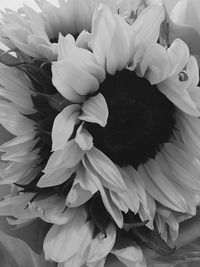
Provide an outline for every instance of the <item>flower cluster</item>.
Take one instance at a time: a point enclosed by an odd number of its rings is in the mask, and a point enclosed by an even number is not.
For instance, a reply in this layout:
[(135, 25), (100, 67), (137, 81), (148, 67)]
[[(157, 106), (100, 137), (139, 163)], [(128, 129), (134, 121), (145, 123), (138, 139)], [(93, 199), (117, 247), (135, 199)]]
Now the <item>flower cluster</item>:
[(1, 155), (1, 184), (11, 185), (11, 193), (0, 202), (0, 215), (9, 216), (9, 223), (21, 227), (39, 218), (48, 224), (49, 230), (43, 242), (43, 248), (46, 259), (59, 263), (58, 267), (76, 267), (83, 266), (94, 267), (107, 266), (114, 257), (126, 266), (147, 266), (143, 252), (147, 247), (162, 255), (168, 255), (174, 251), (174, 247), (168, 245), (167, 240), (175, 241), (178, 236), (180, 223), (196, 214), (196, 209), (200, 202), (200, 95), (198, 57), (199, 51), (193, 39), (200, 41), (196, 21), (188, 19), (191, 15), (187, 5), (193, 6), (197, 1), (182, 0), (168, 13), (167, 1), (105, 0), (59, 0), (59, 6), (54, 6), (45, 0), (35, 0), (41, 11), (37, 12), (26, 5), (16, 12), (11, 10), (2, 13), (3, 18), (0, 27), (0, 40), (10, 49), (0, 55), (0, 123), (7, 131), (9, 140), (0, 146)]

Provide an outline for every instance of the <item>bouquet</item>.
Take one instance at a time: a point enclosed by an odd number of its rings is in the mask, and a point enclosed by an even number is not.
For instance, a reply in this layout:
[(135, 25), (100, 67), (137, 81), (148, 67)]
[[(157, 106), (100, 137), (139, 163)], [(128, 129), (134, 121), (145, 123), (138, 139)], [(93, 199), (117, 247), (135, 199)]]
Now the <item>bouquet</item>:
[[(2, 14), (2, 22), (0, 26), (0, 40), (8, 49), (0, 53), (0, 121), (4, 135), (1, 146), (1, 186), (9, 185), (9, 193), (0, 201), (0, 215), (5, 216), (11, 228), (6, 233), (24, 240), (38, 253), (43, 253), (46, 260), (53, 262), (59, 267), (99, 267), (116, 265), (144, 267), (151, 264), (155, 257), (159, 260), (173, 263), (173, 254), (176, 259), (181, 255), (176, 249), (198, 237), (198, 219), (197, 212), (200, 200), (200, 98), (198, 58), (200, 39), (198, 28), (195, 28), (200, 11), (200, 7), (197, 1), (181, 0), (174, 7), (171, 1), (103, 0), (59, 0), (59, 5), (55, 6), (44, 0), (34, 0), (40, 9), (40, 13), (25, 5), (17, 11), (5, 10)], [(30, 236), (21, 234), (24, 229), (29, 229)], [(37, 241), (29, 236), (40, 237)]]

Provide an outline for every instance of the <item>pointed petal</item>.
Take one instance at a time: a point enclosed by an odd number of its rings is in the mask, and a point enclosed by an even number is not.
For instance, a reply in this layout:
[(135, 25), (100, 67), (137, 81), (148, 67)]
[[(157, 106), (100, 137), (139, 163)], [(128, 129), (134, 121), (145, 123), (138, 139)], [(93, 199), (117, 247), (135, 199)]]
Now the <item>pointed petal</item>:
[[(99, 87), (99, 83), (96, 78), (79, 66), (73, 60), (73, 63), (69, 61), (67, 61), (61, 60), (63, 61), (54, 62), (52, 66), (52, 81), (54, 85), (61, 94), (67, 99), (73, 102), (77, 103), (82, 102), (87, 94), (97, 91)], [(78, 78), (77, 80), (77, 76), (78, 74)]]
[[(176, 188), (175, 184), (168, 179), (168, 177), (163, 174), (160, 169), (157, 163), (153, 160), (149, 160), (147, 165), (146, 163), (143, 169), (143, 167), (139, 167), (138, 171), (139, 171), (141, 177), (144, 181), (146, 186), (146, 188), (151, 196), (159, 202), (163, 204), (165, 206), (177, 211), (184, 212), (187, 210), (185, 201), (184, 203), (184, 198), (181, 196)], [(168, 190), (165, 189), (168, 188)]]
[(108, 7), (102, 4), (101, 3), (94, 14), (92, 28), (92, 38), (91, 42), (93, 51), (97, 60), (103, 68), (104, 66), (105, 68), (106, 56), (110, 46), (112, 37), (114, 32), (115, 24), (115, 23), (112, 12), (111, 11)]
[(137, 37), (136, 42), (138, 45), (142, 43), (150, 45), (150, 44), (158, 42), (157, 41), (159, 36), (160, 26), (165, 17), (164, 7), (160, 4), (155, 4), (149, 6), (142, 11), (136, 20), (133, 24), (133, 27), (137, 34)]
[(68, 260), (78, 252), (85, 240), (89, 236), (92, 240), (92, 232), (90, 222), (86, 222), (87, 217), (85, 211), (77, 208), (76, 210), (76, 214), (73, 219), (64, 225), (60, 226), (59, 225), (55, 225), (51, 228), (46, 237), (44, 241), (44, 250), (46, 258), (50, 260), (53, 260), (57, 262), (63, 262)]
[(80, 107), (80, 105), (76, 104), (72, 104), (63, 109), (56, 117), (53, 124), (52, 133), (52, 149), (53, 151), (61, 149), (66, 145), (69, 139), (73, 132), (75, 124), (77, 123)]
[(70, 140), (62, 150), (55, 151), (50, 157), (45, 167), (44, 172), (47, 173), (63, 168), (67, 168), (66, 169), (74, 167), (81, 159), (83, 157), (84, 153), (80, 148), (73, 138), (72, 140)]
[(38, 183), (37, 184), (38, 187), (43, 188), (59, 185), (63, 183), (69, 179), (76, 170), (76, 166), (73, 168), (65, 168), (63, 167), (59, 169), (54, 170), (56, 171), (48, 172), (44, 173), (44, 175), (42, 175)]
[[(140, 203), (140, 198), (138, 194), (136, 185), (132, 177), (133, 174), (128, 170), (128, 166), (127, 168), (123, 167), (125, 168), (120, 168), (120, 171), (126, 185), (127, 189), (127, 191), (122, 193), (115, 193), (119, 195), (119, 199), (123, 200), (126, 205), (132, 212), (137, 213), (139, 209)], [(112, 198), (112, 195), (111, 196)]]
[(100, 192), (102, 199), (103, 202), (105, 207), (110, 214), (111, 215), (118, 226), (120, 228), (122, 228), (123, 224), (123, 217), (121, 212), (118, 207), (114, 204), (110, 196), (110, 195), (109, 191), (102, 186), (101, 178), (94, 168), (91, 165), (87, 158), (85, 157), (83, 160), (83, 164), (85, 168), (86, 172), (86, 174), (90, 180), (92, 180)]
[(35, 124), (36, 123), (27, 118), (18, 112), (18, 110), (16, 110), (14, 106), (13, 106), (9, 103), (5, 102), (1, 101), (3, 102), (0, 102), (0, 122), (6, 129), (7, 130), (14, 135), (22, 135), (27, 133), (28, 132), (33, 131)]
[(30, 210), (33, 215), (35, 214), (36, 216), (49, 223), (60, 225), (66, 224), (67, 223), (72, 220), (75, 215), (75, 211), (72, 209), (66, 209), (65, 202), (65, 198), (60, 196), (53, 195), (53, 196), (39, 200), (34, 201), (36, 202), (29, 203), (28, 209)]
[(90, 122), (94, 123), (98, 123), (100, 126), (105, 127), (108, 117), (108, 109), (106, 101), (104, 97), (100, 92), (99, 94), (93, 97), (91, 97), (86, 101), (84, 103), (82, 107), (82, 109), (83, 113), (79, 116), (79, 119)]
[(103, 68), (98, 64), (97, 63), (94, 54), (87, 49), (85, 49), (78, 47), (77, 46), (74, 39), (72, 35), (68, 34), (68, 35), (64, 37), (61, 35), (59, 36), (58, 49), (58, 60), (66, 59), (66, 60), (71, 62), (75, 62), (78, 66), (86, 71), (96, 78), (99, 82), (100, 84), (105, 78), (105, 72)]
[(92, 196), (94, 194), (98, 191), (98, 189), (96, 185), (93, 181), (87, 174), (87, 169), (81, 164), (80, 163), (79, 167), (76, 172), (76, 178), (75, 178), (77, 181), (81, 186), (84, 190), (91, 192)]
[(125, 191), (127, 190), (126, 186), (122, 177), (120, 173), (114, 163), (103, 153), (99, 150), (97, 148), (93, 147), (90, 151), (87, 152), (87, 157), (89, 161), (93, 168), (97, 171), (101, 178), (103, 184), (110, 189), (114, 191), (120, 192), (124, 190)]
[(99, 233), (98, 236), (97, 234), (93, 240), (92, 240), (88, 257), (87, 261), (87, 265), (89, 262), (89, 264), (93, 262), (98, 262), (109, 254), (115, 243), (116, 235), (116, 230), (115, 226), (111, 223), (110, 223), (107, 228), (106, 231), (106, 235), (102, 237), (102, 233)]
[(166, 146), (165, 146), (162, 154), (169, 165), (169, 170), (173, 173), (172, 178), (179, 183), (187, 187), (187, 189), (192, 190), (192, 192), (195, 192), (199, 194), (200, 186), (200, 180), (199, 175), (200, 171), (199, 166), (195, 166), (195, 158), (192, 158), (190, 154), (189, 156), (186, 151), (188, 150), (184, 151), (184, 147), (182, 148), (177, 145), (171, 144), (166, 144)]
[(146, 78), (150, 81), (151, 84), (155, 84), (159, 83), (164, 80), (168, 77), (172, 75), (178, 75), (185, 67), (188, 62), (189, 58), (189, 50), (187, 46), (182, 40), (178, 39), (176, 39), (167, 50), (165, 48), (158, 44), (153, 44), (147, 51), (144, 57), (143, 61), (145, 62), (147, 73), (145, 74)]
[(92, 193), (89, 191), (84, 190), (79, 183), (78, 184), (76, 180), (74, 180), (72, 187), (69, 192), (66, 199), (66, 205), (71, 208), (77, 207), (83, 205), (85, 203), (92, 197)]
[(188, 81), (180, 81), (178, 77), (178, 76), (174, 77), (168, 78), (166, 80), (158, 84), (158, 89), (173, 103), (179, 108), (183, 111), (193, 116), (198, 117), (200, 116), (200, 111), (199, 111), (195, 102), (192, 98), (189, 93), (190, 88), (187, 82)]
[(132, 246), (120, 249), (114, 249), (112, 252), (125, 266), (130, 267), (135, 266), (133, 265), (140, 267), (145, 267), (147, 266), (141, 249), (139, 246), (135, 245), (136, 246)]
[(120, 16), (116, 16), (115, 19), (115, 30), (113, 34), (111, 42), (110, 47), (107, 53), (106, 62), (107, 72), (113, 75), (115, 74), (115, 72), (120, 70), (127, 64), (130, 57), (130, 40), (131, 36), (130, 31), (131, 30), (130, 25), (126, 23), (124, 19)]
[(88, 129), (84, 128), (84, 124), (82, 123), (77, 130), (76, 134), (75, 141), (80, 147), (81, 149), (85, 151), (90, 150), (93, 146), (93, 138), (87, 130)]

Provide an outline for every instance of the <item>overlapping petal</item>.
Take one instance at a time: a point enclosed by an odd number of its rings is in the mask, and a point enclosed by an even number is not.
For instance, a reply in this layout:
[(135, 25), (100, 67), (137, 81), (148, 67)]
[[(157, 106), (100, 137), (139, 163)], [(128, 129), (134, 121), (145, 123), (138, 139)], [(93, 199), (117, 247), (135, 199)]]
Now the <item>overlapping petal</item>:
[(74, 215), (69, 222), (62, 226), (56, 225), (53, 226), (48, 233), (44, 241), (44, 251), (47, 258), (53, 260), (57, 262), (63, 262), (69, 260), (73, 256), (74, 256), (84, 243), (86, 246), (82, 249), (86, 249), (88, 244), (85, 244), (85, 239), (89, 239), (91, 242), (93, 231), (90, 222), (86, 222), (87, 217), (85, 211), (81, 209), (77, 209)]
[(82, 112), (80, 116), (79, 115), (79, 119), (89, 122), (96, 123), (103, 127), (106, 125), (108, 116), (108, 109), (106, 101), (104, 97), (100, 92), (98, 95), (91, 97), (87, 100), (86, 100), (82, 106)]

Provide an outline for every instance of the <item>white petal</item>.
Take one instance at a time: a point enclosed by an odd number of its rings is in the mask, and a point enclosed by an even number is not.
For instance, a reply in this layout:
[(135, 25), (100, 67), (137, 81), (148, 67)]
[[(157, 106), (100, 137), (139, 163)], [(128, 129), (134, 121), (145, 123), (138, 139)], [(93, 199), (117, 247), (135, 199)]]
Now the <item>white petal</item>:
[[(140, 203), (140, 197), (138, 194), (136, 185), (134, 182), (133, 176), (133, 172), (130, 171), (128, 167), (126, 169), (125, 167), (120, 169), (121, 174), (124, 179), (127, 189), (127, 191), (122, 193), (117, 193), (120, 197), (121, 201), (123, 198), (124, 204), (125, 202), (127, 206), (132, 212), (137, 213), (139, 209)], [(111, 196), (112, 198), (112, 195)]]
[(75, 179), (73, 184), (67, 196), (66, 200), (66, 204), (67, 206), (72, 208), (80, 206), (87, 202), (92, 196), (92, 193), (89, 191), (84, 190), (79, 183), (77, 183), (76, 179)]
[(143, 201), (141, 206), (140, 204), (140, 210), (139, 208), (138, 214), (141, 220), (144, 221), (148, 220), (148, 224), (147, 222), (146, 226), (153, 230), (154, 228), (154, 219), (156, 212), (156, 208), (157, 208), (155, 199), (152, 197), (150, 195), (147, 191), (145, 195), (146, 199), (146, 203), (143, 203)]
[(122, 193), (122, 195), (116, 192), (112, 191), (110, 191), (110, 195), (113, 202), (118, 208), (120, 210), (125, 213), (127, 213), (129, 209), (129, 208), (127, 204), (128, 201), (127, 200), (126, 195), (123, 195)]
[[(99, 87), (99, 83), (97, 79), (74, 62), (66, 61), (68, 60), (62, 61), (54, 62), (52, 68), (52, 81), (54, 85), (61, 94), (66, 98), (71, 101), (76, 102), (82, 102), (87, 94), (97, 91)], [(78, 78), (77, 80), (77, 76), (78, 74)]]
[(72, 62), (76, 62), (77, 66), (78, 66), (86, 71), (96, 78), (99, 82), (100, 84), (105, 78), (105, 71), (97, 62), (95, 58), (94, 54), (87, 49), (84, 49), (76, 46), (76, 44), (74, 39), (70, 34), (64, 37), (60, 35), (59, 38), (59, 45), (58, 50), (59, 48), (58, 55), (58, 60), (66, 59), (68, 61)]
[(93, 97), (91, 97), (86, 101), (84, 103), (82, 107), (82, 109), (83, 113), (79, 116), (79, 119), (90, 122), (94, 123), (98, 123), (100, 126), (105, 127), (108, 117), (108, 109), (106, 101), (104, 97), (100, 92), (99, 94)]
[(80, 163), (79, 167), (76, 172), (76, 178), (75, 178), (77, 181), (81, 186), (84, 190), (91, 192), (92, 195), (96, 193), (98, 190), (97, 186), (95, 184), (91, 178), (87, 175), (87, 171), (85, 167), (81, 164)]
[(145, 76), (149, 80), (151, 84), (155, 84), (159, 83), (164, 80), (168, 77), (172, 75), (178, 75), (185, 67), (189, 59), (189, 50), (185, 43), (179, 39), (176, 39), (167, 50), (165, 48), (158, 44), (153, 44), (147, 51), (144, 57), (143, 61), (145, 62), (146, 66), (147, 72)]
[(179, 108), (183, 111), (193, 116), (198, 117), (200, 116), (200, 111), (198, 110), (196, 105), (189, 93), (189, 87), (187, 83), (188, 82), (180, 81), (178, 77), (178, 76), (174, 77), (168, 78), (167, 79), (159, 84), (158, 85), (159, 90), (173, 103)]
[(120, 70), (127, 64), (130, 57), (130, 36), (131, 38), (130, 31), (130, 25), (126, 23), (122, 17), (120, 16), (116, 16), (115, 19), (115, 31), (113, 34), (111, 42), (110, 47), (107, 53), (106, 62), (107, 72), (113, 75), (115, 74), (115, 72)]
[(99, 175), (91, 165), (87, 158), (86, 157), (83, 159), (83, 163), (86, 171), (86, 174), (90, 180), (94, 183), (100, 192), (102, 199), (103, 202), (105, 207), (110, 214), (111, 215), (118, 226), (120, 228), (122, 228), (123, 224), (123, 217), (121, 212), (118, 208), (113, 202), (107, 189), (104, 189), (103, 184), (102, 186), (101, 178)]
[(70, 140), (62, 150), (55, 151), (50, 157), (44, 170), (45, 173), (47, 173), (63, 168), (71, 168), (75, 166), (81, 159), (83, 157), (84, 153), (80, 148), (73, 138), (72, 140)]
[[(165, 206), (177, 211), (184, 212), (185, 212), (186, 208), (186, 204), (183, 197), (181, 196), (176, 188), (175, 184), (169, 180), (169, 178), (163, 174), (159, 168), (158, 164), (153, 160), (149, 160), (147, 164), (149, 165), (145, 164), (145, 168), (141, 167), (140, 166), (138, 170), (142, 179), (143, 179), (146, 185), (146, 188), (151, 196), (159, 202), (163, 204)], [(165, 189), (168, 188), (168, 190)]]
[(55, 225), (51, 228), (46, 237), (44, 241), (44, 250), (46, 258), (58, 262), (63, 262), (68, 260), (78, 252), (84, 242), (85, 238), (91, 237), (92, 239), (91, 227), (90, 223), (85, 221), (87, 218), (84, 210), (77, 208), (77, 212), (73, 219), (64, 225), (61, 226)]
[(118, 249), (113, 250), (112, 252), (125, 266), (130, 267), (136, 266), (139, 267), (145, 267), (147, 266), (145, 262), (143, 254), (141, 248), (135, 245), (136, 246), (132, 246), (120, 249), (116, 250)]
[(111, 222), (106, 229), (106, 236), (103, 236), (102, 233), (97, 234), (93, 240), (92, 240), (88, 257), (87, 261), (87, 265), (89, 262), (89, 264), (93, 262), (97, 262), (99, 261), (108, 255), (113, 247), (115, 242), (116, 236), (116, 229), (115, 227)]
[(75, 124), (77, 123), (80, 107), (78, 104), (72, 104), (74, 105), (70, 105), (63, 109), (56, 117), (53, 124), (52, 133), (52, 149), (53, 151), (61, 149), (66, 145), (69, 139), (73, 132)]
[(193, 159), (190, 154), (187, 154), (187, 150), (185, 151), (184, 152), (184, 147), (172, 144), (166, 144), (165, 146), (162, 154), (169, 165), (169, 170), (175, 175), (172, 175), (172, 179), (173, 179), (182, 185), (186, 186), (188, 189), (199, 194), (200, 186), (200, 180), (199, 175), (200, 171), (199, 166), (195, 166), (195, 159), (193, 155)]
[(97, 148), (93, 147), (90, 151), (87, 152), (87, 157), (89, 161), (93, 168), (97, 171), (101, 178), (103, 184), (110, 189), (114, 191), (119, 192), (126, 191), (127, 189), (123, 179), (120, 173), (114, 163), (103, 153), (99, 150)]
[(14, 135), (22, 135), (27, 133), (28, 132), (33, 131), (35, 124), (36, 123), (27, 118), (18, 112), (10, 103), (2, 102), (0, 104), (0, 123), (10, 132)]
[(148, 44), (149, 45), (153, 43), (156, 43), (159, 36), (160, 26), (165, 17), (164, 7), (160, 4), (154, 4), (156, 5), (151, 5), (143, 10), (133, 24), (133, 27), (137, 34), (136, 40), (138, 45), (142, 43), (146, 45)]
[(87, 130), (88, 129), (84, 128), (84, 124), (82, 123), (77, 130), (75, 140), (75, 142), (79, 145), (82, 150), (87, 151), (85, 150), (90, 150), (93, 146), (93, 138)]
[(92, 44), (92, 48), (97, 60), (103, 68), (104, 66), (105, 68), (106, 56), (110, 46), (112, 37), (114, 32), (115, 24), (114, 18), (112, 13), (108, 7), (102, 4), (100, 4), (94, 15), (93, 19), (92, 30), (92, 38), (91, 42)]
[(34, 214), (36, 215), (45, 221), (49, 223), (60, 225), (66, 224), (68, 222), (72, 220), (75, 215), (75, 211), (71, 209), (68, 208), (66, 209), (64, 197), (56, 196), (55, 195), (50, 197), (39, 200), (34, 201), (36, 202), (29, 203), (28, 209)]
[(71, 176), (76, 170), (76, 167), (72, 168), (67, 168), (61, 167), (63, 168), (57, 169), (55, 171), (44, 173), (46, 174), (42, 175), (38, 183), (37, 182), (37, 186), (41, 188), (44, 187), (49, 187), (59, 185), (63, 183), (68, 180)]

